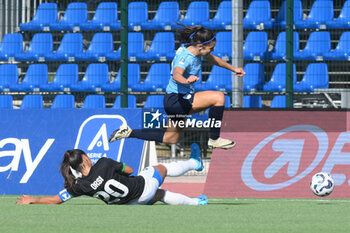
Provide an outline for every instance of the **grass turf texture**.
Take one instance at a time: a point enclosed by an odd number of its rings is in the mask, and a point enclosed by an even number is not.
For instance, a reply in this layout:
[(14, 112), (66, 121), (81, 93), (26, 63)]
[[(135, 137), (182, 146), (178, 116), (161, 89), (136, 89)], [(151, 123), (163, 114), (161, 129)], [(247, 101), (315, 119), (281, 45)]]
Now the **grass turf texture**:
[(38, 233), (43, 232), (47, 233), (60, 232), (96, 232), (100, 233), (121, 232), (125, 233), (130, 232), (136, 233), (141, 232), (163, 233), (167, 232), (187, 232), (191, 233), (198, 232), (241, 232), (309, 232), (350, 232), (350, 200), (314, 199), (226, 199), (209, 198), (209, 206), (170, 206), (159, 204), (152, 206), (120, 206), (106, 205), (99, 200), (85, 197), (77, 198), (60, 205), (16, 205), (16, 196), (0, 196), (0, 232), (19, 232), (23, 233), (28, 232)]

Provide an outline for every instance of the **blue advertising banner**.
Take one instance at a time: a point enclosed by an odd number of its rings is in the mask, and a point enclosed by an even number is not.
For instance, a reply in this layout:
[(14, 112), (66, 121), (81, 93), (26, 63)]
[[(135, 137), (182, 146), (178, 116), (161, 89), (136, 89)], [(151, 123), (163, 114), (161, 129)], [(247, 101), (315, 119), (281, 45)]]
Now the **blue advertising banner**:
[(86, 152), (94, 164), (100, 157), (107, 157), (118, 161), (122, 161), (134, 168), (134, 176), (138, 172), (140, 164), (144, 141), (137, 139), (124, 139), (108, 144), (108, 136), (125, 122), (133, 129), (142, 128), (142, 116), (141, 109), (46, 109), (32, 110), (28, 109), (18, 110), (0, 110), (0, 194), (15, 195), (23, 194), (38, 195), (56, 195), (63, 187), (63, 179), (59, 173), (59, 168), (62, 161), (64, 152), (69, 149), (78, 148)]

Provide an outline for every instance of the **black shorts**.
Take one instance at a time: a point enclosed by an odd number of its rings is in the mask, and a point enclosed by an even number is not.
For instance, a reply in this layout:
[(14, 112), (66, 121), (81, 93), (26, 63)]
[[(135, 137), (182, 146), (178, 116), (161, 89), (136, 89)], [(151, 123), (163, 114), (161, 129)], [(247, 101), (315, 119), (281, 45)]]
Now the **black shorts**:
[(194, 94), (185, 94), (171, 93), (169, 94), (165, 94), (164, 99), (164, 108), (169, 118), (184, 119), (189, 114), (191, 109), (192, 109), (192, 105), (194, 96)]

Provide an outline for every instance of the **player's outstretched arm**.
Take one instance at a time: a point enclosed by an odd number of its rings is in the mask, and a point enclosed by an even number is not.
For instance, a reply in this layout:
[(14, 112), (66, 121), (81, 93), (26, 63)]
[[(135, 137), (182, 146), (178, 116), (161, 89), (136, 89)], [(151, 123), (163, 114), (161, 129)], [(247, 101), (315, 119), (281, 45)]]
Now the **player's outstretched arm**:
[(243, 69), (239, 67), (235, 67), (231, 65), (225, 61), (218, 57), (212, 54), (208, 54), (205, 58), (207, 61), (213, 65), (216, 65), (221, 67), (232, 71), (236, 73), (237, 76), (243, 76), (245, 73)]
[(61, 204), (62, 202), (62, 201), (59, 197), (59, 195), (54, 196), (40, 197), (34, 197), (27, 195), (23, 195), (22, 197), (18, 197), (17, 204)]

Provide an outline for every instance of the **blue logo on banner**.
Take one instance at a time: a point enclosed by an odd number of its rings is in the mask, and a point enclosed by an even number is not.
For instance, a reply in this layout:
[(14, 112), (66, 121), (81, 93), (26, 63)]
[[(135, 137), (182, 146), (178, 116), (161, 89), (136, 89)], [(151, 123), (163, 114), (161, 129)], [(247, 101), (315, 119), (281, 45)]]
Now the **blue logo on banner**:
[(59, 171), (63, 155), (66, 150), (77, 148), (84, 150), (94, 163), (101, 157), (106, 157), (126, 163), (134, 170), (133, 176), (137, 174), (140, 169), (144, 145), (144, 140), (132, 138), (124, 139), (108, 144), (109, 135), (127, 121), (128, 125), (133, 129), (142, 129), (142, 109), (88, 109), (84, 110), (76, 109), (40, 109), (35, 110), (30, 109), (16, 110), (0, 109), (0, 193), (8, 195), (28, 194), (33, 195), (56, 195), (63, 187), (64, 181)]
[(94, 115), (85, 120), (80, 127), (77, 138), (76, 142), (75, 147), (82, 150), (86, 152), (94, 164), (99, 159), (103, 157), (111, 158), (119, 161), (123, 150), (124, 140), (126, 139), (119, 140), (113, 143), (109, 143), (108, 140), (109, 135), (116, 129), (118, 129), (123, 123), (127, 123), (123, 116), (117, 115)]
[(158, 108), (155, 112), (153, 111), (143, 111), (143, 128), (148, 129), (160, 128), (161, 126), (161, 120), (162, 112), (161, 114)]

